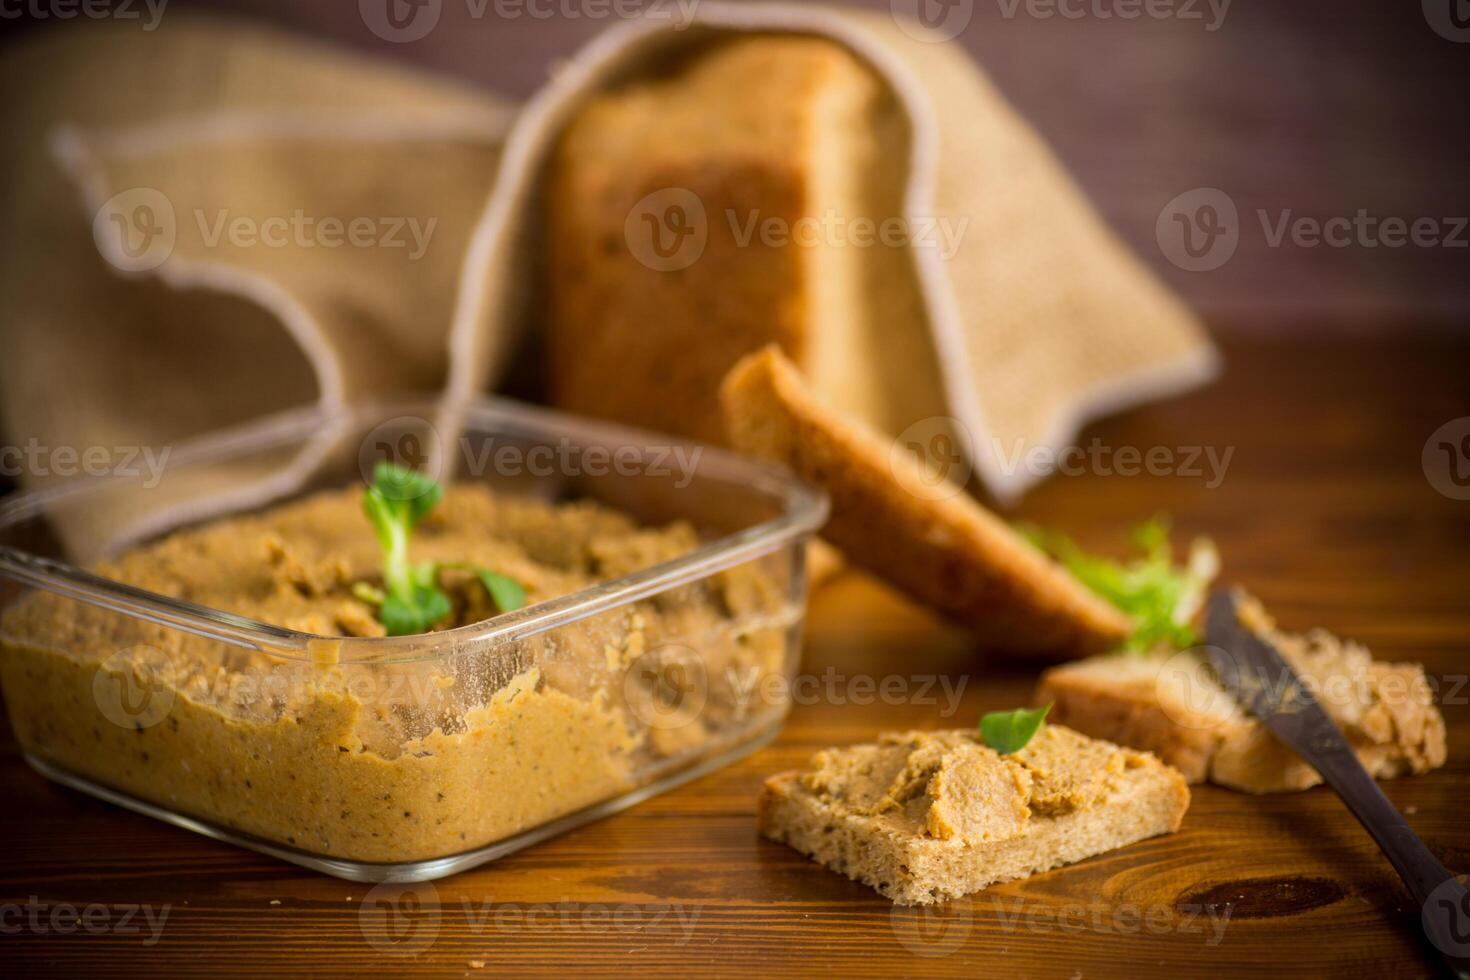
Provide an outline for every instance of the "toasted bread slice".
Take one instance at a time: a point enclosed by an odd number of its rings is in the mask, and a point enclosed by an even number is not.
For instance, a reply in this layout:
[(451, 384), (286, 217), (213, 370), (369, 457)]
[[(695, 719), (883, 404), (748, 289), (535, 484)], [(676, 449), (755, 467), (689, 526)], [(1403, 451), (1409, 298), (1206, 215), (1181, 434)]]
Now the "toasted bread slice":
[[(1306, 789), (1321, 782), (1320, 774), (1245, 713), (1212, 676), (1201, 653), (1191, 651), (1177, 654), (1107, 655), (1049, 669), (1041, 678), (1035, 696), (1037, 703), (1055, 702), (1049, 717), (1085, 733), (1152, 752), (1180, 770), (1191, 783), (1208, 781), (1246, 792), (1263, 793)], [(1421, 665), (1375, 661), (1363, 645), (1339, 639), (1320, 629), (1303, 635), (1279, 632), (1261, 607), (1253, 601), (1242, 607), (1242, 618), (1277, 647), (1304, 681), (1317, 690), (1319, 702), (1342, 730), (1368, 772), (1379, 779), (1422, 773), (1445, 763), (1446, 729)]]
[(818, 752), (807, 770), (782, 773), (767, 779), (759, 804), (759, 828), (766, 837), (788, 844), (825, 866), (871, 886), (898, 904), (927, 904), (959, 897), (994, 883), (1025, 877), (1178, 829), (1191, 797), (1182, 776), (1155, 758), (1048, 724), (1021, 751), (1003, 756), (983, 744), (977, 731), (965, 730), (884, 734), (876, 742)]
[(721, 391), (727, 433), (734, 448), (784, 464), (831, 495), (832, 517), (822, 533), (852, 561), (973, 631), (989, 646), (1056, 659), (1084, 655), (1114, 646), (1127, 636), (1132, 625), (1126, 616), (1087, 589), (958, 487), (947, 495), (917, 494), (907, 488), (933, 485), (918, 458), (856, 422), (842, 417), (809, 395), (795, 367), (773, 346), (740, 360), (725, 379)]

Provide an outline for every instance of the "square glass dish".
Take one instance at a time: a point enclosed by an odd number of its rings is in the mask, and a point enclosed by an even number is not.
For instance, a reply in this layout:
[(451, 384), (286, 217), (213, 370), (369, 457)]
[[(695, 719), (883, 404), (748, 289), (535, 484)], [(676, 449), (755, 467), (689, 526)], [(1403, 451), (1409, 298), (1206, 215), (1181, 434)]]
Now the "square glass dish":
[[(81, 477), (0, 503), (0, 680), (15, 734), (31, 766), (56, 781), (186, 828), (339, 876), (361, 881), (422, 881), (473, 866), (624, 807), (727, 763), (773, 737), (787, 712), (805, 605), (805, 543), (825, 518), (826, 500), (782, 471), (719, 450), (505, 401), (482, 398), (447, 417), (428, 399), (289, 412), (177, 447), (158, 472)], [(353, 617), (337, 541), (377, 548), (359, 504), (365, 477), (382, 458), (413, 465), (447, 485), (444, 501), (414, 534), (409, 548), (456, 548), (456, 527), (490, 541), (507, 572), (525, 568), (531, 599), (515, 612), (461, 610), (462, 624), (411, 637), (349, 635), (374, 621), (367, 605)], [(220, 580), (259, 600), (307, 610), (313, 629), (287, 628), (209, 605), (204, 580)], [(321, 545), (317, 560), (296, 551)]]

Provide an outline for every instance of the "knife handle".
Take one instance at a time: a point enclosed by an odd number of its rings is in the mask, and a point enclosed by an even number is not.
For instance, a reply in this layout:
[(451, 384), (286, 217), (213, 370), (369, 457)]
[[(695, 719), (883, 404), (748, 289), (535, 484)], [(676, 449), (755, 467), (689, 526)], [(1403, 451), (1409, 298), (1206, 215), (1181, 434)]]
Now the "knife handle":
[(1470, 980), (1470, 890), (1433, 856), (1350, 750), (1317, 753), (1316, 763), (1325, 781), (1339, 794), (1397, 871), (1421, 909), (1421, 925), (1451, 973), (1462, 980)]

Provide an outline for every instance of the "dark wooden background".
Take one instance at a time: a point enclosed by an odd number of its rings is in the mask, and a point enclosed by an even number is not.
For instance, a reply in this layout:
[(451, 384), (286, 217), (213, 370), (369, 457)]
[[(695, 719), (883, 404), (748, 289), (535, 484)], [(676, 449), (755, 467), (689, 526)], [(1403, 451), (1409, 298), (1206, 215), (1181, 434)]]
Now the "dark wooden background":
[[(1174, 514), (1181, 535), (1211, 533), (1225, 554), (1228, 578), (1258, 591), (1289, 628), (1323, 625), (1364, 640), (1382, 657), (1422, 660), (1450, 694), (1451, 763), (1443, 772), (1386, 785), (1390, 796), (1449, 867), (1470, 871), (1470, 707), (1470, 550), (1470, 504), (1436, 493), (1419, 463), (1423, 443), (1442, 422), (1470, 415), (1470, 249), (1267, 247), (1253, 215), (1449, 217), (1470, 213), (1465, 163), (1470, 141), (1470, 47), (1436, 36), (1416, 3), (1236, 0), (1214, 33), (1195, 20), (1037, 19), (977, 0), (964, 42), (1040, 129), (1121, 233), (1200, 310), (1225, 342), (1229, 371), (1215, 387), (1089, 429), (1111, 447), (1208, 446), (1236, 451), (1218, 489), (1186, 477), (1057, 477), (1028, 498), (1018, 515), (1068, 529), (1093, 547), (1120, 547), (1124, 526), (1158, 509)], [(895, 726), (960, 724), (1027, 699), (1035, 672), (978, 655), (966, 641), (857, 575), (846, 575), (814, 596), (805, 673), (877, 676), (937, 673), (967, 686), (952, 720), (931, 705), (799, 705), (779, 742), (742, 763), (608, 820), (438, 885), (391, 949), (378, 948), (366, 890), (173, 830), (54, 787), (25, 769), (5, 727), (0, 752), (0, 971), (10, 975), (347, 975), (812, 973), (1040, 977), (1251, 975), (1415, 977), (1428, 975), (1408, 897), (1367, 838), (1326, 790), (1262, 799), (1201, 787), (1180, 834), (956, 903), (936, 918), (918, 917), (754, 834), (753, 799), (763, 775), (800, 762), (813, 750)], [(386, 45), (364, 29), (354, 2), (170, 2), (170, 13), (207, 6), (295, 28), (358, 49), (443, 70), (518, 97), (535, 90), (552, 61), (604, 26), (598, 19), (471, 17), (463, 0), (445, 0), (440, 27), (416, 44)], [(1154, 223), (1164, 202), (1196, 186), (1225, 189), (1245, 218), (1239, 252), (1217, 271), (1190, 274), (1172, 267), (1154, 243)], [(159, 943), (140, 933), (63, 934), (25, 924), (9, 911), (35, 902), (171, 907)], [(1191, 909), (1231, 910), (1222, 939)], [(6, 19), (0, 25), (12, 37), (42, 27)]]

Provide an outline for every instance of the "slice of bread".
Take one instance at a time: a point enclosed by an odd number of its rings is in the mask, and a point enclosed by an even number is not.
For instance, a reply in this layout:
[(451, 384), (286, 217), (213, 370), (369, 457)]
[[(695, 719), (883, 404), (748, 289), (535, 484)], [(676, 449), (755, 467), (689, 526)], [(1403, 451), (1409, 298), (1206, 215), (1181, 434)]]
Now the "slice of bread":
[(965, 730), (883, 734), (874, 742), (818, 752), (807, 770), (779, 773), (766, 781), (757, 812), (761, 834), (787, 844), (833, 870), (867, 884), (898, 904), (929, 904), (962, 896), (995, 883), (1025, 877), (1178, 829), (1191, 797), (1182, 776), (1155, 758), (1048, 723), (1021, 751), (1003, 756), (983, 744), (977, 731)]
[[(1045, 671), (1035, 693), (1036, 704), (1055, 702), (1049, 717), (1087, 734), (1155, 753), (1194, 783), (1207, 781), (1246, 792), (1263, 793), (1306, 789), (1321, 782), (1320, 774), (1244, 712), (1214, 678), (1202, 653), (1190, 651), (1174, 654), (1109, 654)], [(1442, 765), (1446, 757), (1446, 731), (1421, 664), (1376, 662), (1365, 647), (1317, 629), (1305, 635), (1280, 632), (1257, 601), (1242, 604), (1241, 618), (1278, 648), (1341, 729), (1368, 772), (1379, 779), (1422, 773)]]
[(1130, 633), (1130, 619), (1090, 591), (956, 486), (943, 494), (915, 491), (935, 484), (915, 455), (819, 403), (806, 389), (795, 367), (772, 347), (740, 360), (721, 386), (726, 426), (734, 448), (784, 465), (830, 494), (833, 514), (822, 534), (853, 562), (975, 632), (987, 646), (1057, 659), (1114, 647)]
[(717, 395), (719, 382), (739, 356), (777, 342), (836, 406), (880, 427), (900, 432), (911, 420), (944, 413), (910, 247), (874, 232), (902, 215), (908, 127), (890, 90), (863, 64), (838, 44), (809, 36), (758, 35), (722, 39), (596, 96), (573, 115), (552, 153), (545, 203), (548, 225), (548, 347), (551, 400), (567, 409), (720, 444), (724, 437)]

